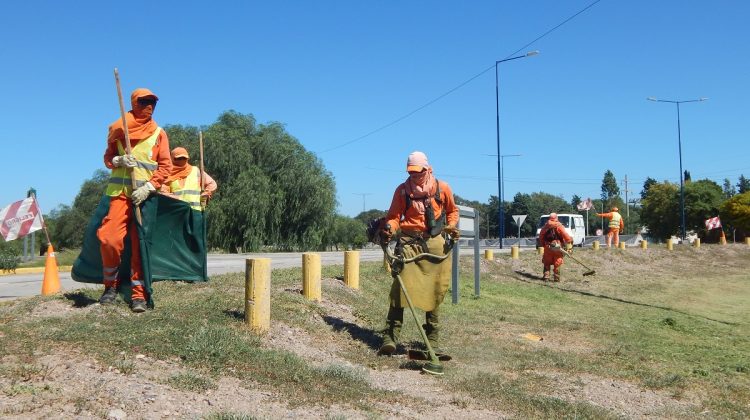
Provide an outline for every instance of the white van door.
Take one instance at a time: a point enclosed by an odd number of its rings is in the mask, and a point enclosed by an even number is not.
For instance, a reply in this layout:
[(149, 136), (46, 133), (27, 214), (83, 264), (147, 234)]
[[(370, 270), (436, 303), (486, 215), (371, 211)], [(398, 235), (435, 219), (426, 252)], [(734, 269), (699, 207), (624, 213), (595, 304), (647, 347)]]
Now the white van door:
[(585, 226), (583, 217), (579, 215), (573, 217), (573, 244), (575, 245), (582, 246), (585, 238)]

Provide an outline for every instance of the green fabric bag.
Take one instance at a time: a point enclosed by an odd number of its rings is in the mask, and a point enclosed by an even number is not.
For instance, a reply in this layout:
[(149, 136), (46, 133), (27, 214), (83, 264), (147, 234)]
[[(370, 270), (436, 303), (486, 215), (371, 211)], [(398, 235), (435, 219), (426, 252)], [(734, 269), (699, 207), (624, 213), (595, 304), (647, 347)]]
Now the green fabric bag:
[[(143, 225), (138, 226), (139, 239), (144, 277), (144, 284), (149, 300), (149, 305), (153, 306), (151, 285), (153, 281), (168, 280), (197, 281), (208, 281), (207, 268), (206, 231), (204, 214), (200, 211), (192, 209), (188, 203), (158, 193), (148, 198), (141, 206)], [(73, 265), (71, 276), (75, 281), (87, 283), (103, 283), (102, 265), (99, 240), (96, 233), (109, 209), (110, 197), (105, 195), (100, 201), (86, 228), (82, 249)], [(130, 239), (126, 236), (121, 265), (119, 269), (120, 290), (129, 300), (130, 288)]]

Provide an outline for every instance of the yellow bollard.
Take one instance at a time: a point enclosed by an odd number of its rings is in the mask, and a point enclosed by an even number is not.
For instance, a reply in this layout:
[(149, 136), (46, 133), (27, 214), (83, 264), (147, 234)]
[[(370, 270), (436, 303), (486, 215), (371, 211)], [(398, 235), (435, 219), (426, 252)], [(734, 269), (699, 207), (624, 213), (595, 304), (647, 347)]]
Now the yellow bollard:
[(264, 333), (268, 331), (270, 327), (270, 289), (271, 267), (271, 259), (267, 258), (258, 258), (252, 259), (248, 258), (246, 261), (245, 284), (245, 323), (254, 331), (260, 333)]
[(360, 260), (358, 251), (345, 251), (344, 262), (344, 283), (351, 288), (355, 289), (359, 289), (359, 260)]
[(537, 251), (538, 255), (543, 255), (544, 253), (544, 247), (537, 247)]
[(484, 251), (484, 259), (487, 260), (493, 260), (494, 258), (493, 251), (488, 249)]
[(720, 238), (720, 244), (723, 245), (727, 245), (727, 242), (726, 237), (722, 236)]
[(696, 248), (700, 248), (701, 244), (700, 242), (700, 238), (696, 238), (693, 243), (693, 246)]
[(592, 246), (593, 250), (599, 250), (600, 244), (601, 243), (597, 240), (598, 241), (593, 241)]
[(750, 246), (750, 237), (746, 237), (745, 240), (745, 244), (749, 246)]
[(303, 296), (309, 300), (321, 301), (321, 268), (320, 255), (315, 253), (303, 253), (302, 258), (303, 285), (302, 292)]
[(642, 240), (640, 244), (640, 247), (643, 249), (647, 249), (648, 247), (648, 242), (646, 240)]
[(519, 247), (517, 246), (512, 246), (511, 249), (511, 258), (514, 259), (519, 259)]
[(621, 249), (625, 249), (626, 247), (624, 242), (619, 242), (618, 244), (618, 248)]
[(667, 250), (672, 251), (673, 249), (673, 241), (670, 239), (668, 239), (666, 245)]

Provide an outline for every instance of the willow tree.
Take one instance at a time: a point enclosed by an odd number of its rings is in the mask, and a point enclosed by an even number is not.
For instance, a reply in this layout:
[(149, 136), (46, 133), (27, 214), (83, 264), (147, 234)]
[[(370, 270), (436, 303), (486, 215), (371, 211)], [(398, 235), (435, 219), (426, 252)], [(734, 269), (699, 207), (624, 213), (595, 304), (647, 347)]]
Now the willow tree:
[[(306, 250), (320, 248), (323, 234), (333, 217), (335, 208), (335, 184), (332, 176), (315, 155), (308, 151), (278, 123), (257, 124), (253, 116), (229, 111), (222, 114), (215, 123), (203, 129), (204, 143), (204, 161), (206, 172), (215, 179), (219, 187), (207, 209), (209, 246), (232, 251), (253, 251), (265, 246), (283, 250)], [(167, 126), (171, 147), (185, 146), (191, 154), (190, 164), (199, 165), (198, 127)]]

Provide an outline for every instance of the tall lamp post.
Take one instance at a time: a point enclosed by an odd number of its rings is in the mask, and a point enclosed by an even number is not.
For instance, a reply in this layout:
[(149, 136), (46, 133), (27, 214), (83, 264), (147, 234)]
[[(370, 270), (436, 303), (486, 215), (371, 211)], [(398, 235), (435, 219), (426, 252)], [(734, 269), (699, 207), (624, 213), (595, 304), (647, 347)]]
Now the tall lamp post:
[[(520, 154), (507, 154), (500, 156), (501, 160), (501, 191), (502, 197), (500, 197), (501, 208), (505, 209), (503, 205), (504, 201), (504, 194), (505, 190), (504, 183), (504, 157), (516, 157), (523, 156)], [(505, 231), (504, 226), (504, 222), (500, 228), (501, 236), (502, 234), (504, 238), (504, 233)], [(504, 217), (501, 217), (500, 220), (504, 221)]]
[(366, 210), (366, 204), (365, 197), (368, 195), (372, 195), (372, 193), (353, 193), (353, 194), (362, 196), (363, 202), (363, 214)]
[(681, 224), (681, 237), (683, 244), (686, 238), (686, 225), (684, 199), (684, 175), (682, 163), (681, 138), (680, 119), (680, 104), (692, 102), (701, 102), (706, 100), (709, 98), (703, 97), (697, 99), (680, 101), (674, 100), (664, 100), (653, 97), (648, 97), (647, 100), (657, 102), (672, 103), (676, 105), (677, 113), (678, 144), (680, 175), (680, 202)]
[(538, 50), (530, 51), (525, 54), (496, 61), (495, 64), (496, 98), (496, 129), (497, 151), (498, 177), (498, 202), (499, 210), (498, 214), (499, 230), (499, 248), (503, 250), (504, 224), (504, 211), (502, 197), (502, 158), (500, 146), (499, 112), (499, 88), (498, 65), (504, 62), (532, 56), (539, 54)]

